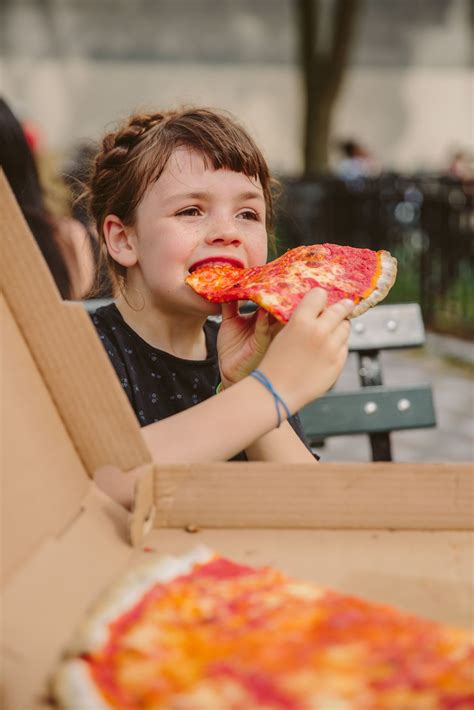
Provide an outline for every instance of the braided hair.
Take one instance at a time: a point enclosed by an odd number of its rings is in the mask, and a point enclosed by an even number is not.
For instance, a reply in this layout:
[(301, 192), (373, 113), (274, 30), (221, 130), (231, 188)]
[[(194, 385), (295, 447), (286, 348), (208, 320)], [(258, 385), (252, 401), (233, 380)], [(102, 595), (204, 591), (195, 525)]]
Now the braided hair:
[(266, 225), (270, 243), (273, 238), (273, 189), (277, 182), (270, 177), (267, 164), (261, 152), (247, 132), (231, 117), (225, 113), (203, 108), (134, 114), (115, 131), (106, 134), (94, 161), (84, 196), (87, 201), (90, 214), (96, 225), (101, 245), (101, 262), (106, 261), (113, 280), (121, 289), (126, 279), (126, 268), (119, 264), (108, 254), (103, 233), (103, 224), (107, 215), (114, 214), (126, 225), (130, 226), (134, 223), (136, 209), (149, 185), (158, 180), (175, 149), (184, 146), (198, 151), (203, 155), (203, 159), (215, 169), (227, 169), (242, 173), (251, 178), (258, 178), (262, 186), (266, 205)]

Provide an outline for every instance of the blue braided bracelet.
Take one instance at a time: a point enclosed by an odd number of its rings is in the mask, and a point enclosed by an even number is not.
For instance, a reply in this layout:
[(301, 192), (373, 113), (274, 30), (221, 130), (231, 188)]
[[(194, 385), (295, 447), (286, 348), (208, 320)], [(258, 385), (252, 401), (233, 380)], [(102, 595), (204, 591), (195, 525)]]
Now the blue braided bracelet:
[(291, 417), (291, 413), (285, 402), (278, 393), (277, 393), (269, 379), (268, 379), (264, 373), (257, 369), (254, 369), (250, 374), (251, 377), (253, 377), (263, 385), (273, 396), (277, 413), (278, 419), (277, 427), (279, 427), (282, 421), (280, 406), (283, 407), (285, 413), (287, 418)]

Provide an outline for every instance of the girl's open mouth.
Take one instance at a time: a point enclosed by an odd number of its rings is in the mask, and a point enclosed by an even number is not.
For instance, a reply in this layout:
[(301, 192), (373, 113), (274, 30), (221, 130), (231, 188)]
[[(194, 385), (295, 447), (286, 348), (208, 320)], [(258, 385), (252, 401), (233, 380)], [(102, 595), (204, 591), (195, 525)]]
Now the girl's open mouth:
[(200, 260), (191, 265), (189, 269), (189, 273), (191, 273), (197, 269), (204, 266), (219, 265), (229, 265), (235, 268), (244, 268), (243, 264), (240, 260), (228, 257), (215, 256)]

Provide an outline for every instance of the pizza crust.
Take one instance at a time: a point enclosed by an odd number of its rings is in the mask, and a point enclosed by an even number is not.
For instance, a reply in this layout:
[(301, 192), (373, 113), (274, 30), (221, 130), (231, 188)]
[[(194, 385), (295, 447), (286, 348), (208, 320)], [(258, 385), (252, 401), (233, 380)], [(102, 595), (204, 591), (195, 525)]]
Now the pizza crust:
[(212, 556), (212, 552), (203, 546), (196, 548), (188, 554), (181, 557), (166, 556), (159, 560), (148, 563), (133, 570), (116, 584), (93, 606), (67, 650), (67, 655), (79, 655), (85, 653), (93, 653), (104, 645), (108, 637), (108, 627), (110, 622), (123, 614), (138, 602), (149, 588), (158, 583), (166, 583), (177, 577), (190, 572), (195, 564), (207, 562)]
[(384, 299), (390, 290), (394, 283), (397, 275), (397, 260), (386, 250), (379, 251), (381, 262), (381, 273), (377, 282), (376, 287), (368, 297), (361, 300), (354, 308), (349, 317), (351, 319), (361, 315)]
[(80, 659), (73, 659), (65, 662), (61, 665), (54, 679), (53, 686), (54, 697), (60, 708), (67, 708), (67, 710), (110, 710), (110, 706), (105, 701), (91, 677), (88, 664), (84, 661)]
[(191, 571), (195, 564), (208, 562), (215, 554), (204, 546), (198, 546), (188, 554), (180, 557), (168, 556), (152, 561), (133, 570), (112, 587), (90, 610), (66, 650), (64, 659), (52, 680), (52, 691), (60, 706), (73, 710), (104, 710), (109, 707), (98, 692), (90, 674), (88, 664), (77, 656), (84, 654), (90, 654), (101, 649), (107, 641), (109, 632), (109, 624), (122, 615), (140, 601), (146, 592), (157, 583), (166, 583)]

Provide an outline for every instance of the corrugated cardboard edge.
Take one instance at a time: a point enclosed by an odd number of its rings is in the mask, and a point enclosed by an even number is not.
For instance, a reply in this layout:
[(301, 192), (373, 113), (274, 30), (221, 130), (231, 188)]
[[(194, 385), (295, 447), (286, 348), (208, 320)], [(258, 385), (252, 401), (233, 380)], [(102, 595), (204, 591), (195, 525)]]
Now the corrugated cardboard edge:
[(18, 206), (2, 171), (0, 171), (0, 202), (1, 286), (6, 299), (83, 463), (90, 476), (101, 466), (112, 464), (125, 471), (142, 465), (150, 461), (150, 454), (141, 435), (139, 425), (88, 316), (81, 305), (62, 301), (48, 268)]
[(136, 547), (142, 544), (142, 543), (153, 527), (156, 515), (156, 507), (154, 503), (154, 486), (155, 482), (154, 469), (151, 465), (141, 469), (139, 478), (135, 486), (134, 506), (131, 514), (129, 527), (131, 544)]
[(157, 467), (155, 485), (156, 527), (245, 528), (379, 529), (418, 530), (474, 530), (474, 478), (471, 464), (418, 464), (402, 463), (338, 464), (334, 463), (291, 466), (279, 464), (238, 462), (237, 463)]

